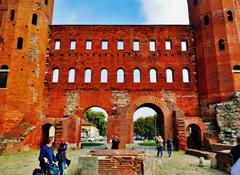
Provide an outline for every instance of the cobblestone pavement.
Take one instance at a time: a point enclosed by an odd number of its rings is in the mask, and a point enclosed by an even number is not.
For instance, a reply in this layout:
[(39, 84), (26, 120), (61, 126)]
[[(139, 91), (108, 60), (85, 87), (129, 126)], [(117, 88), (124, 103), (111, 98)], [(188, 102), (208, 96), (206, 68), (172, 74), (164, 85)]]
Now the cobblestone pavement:
[[(210, 162), (208, 161), (205, 162), (205, 166), (202, 168), (198, 167), (198, 158), (192, 156), (186, 155), (182, 152), (174, 152), (173, 157), (169, 159), (166, 155), (162, 158), (163, 162), (163, 166), (166, 171), (166, 175), (227, 175), (226, 173), (216, 170), (210, 168)], [(34, 168), (37, 168), (39, 164), (37, 160), (39, 152), (37, 151), (28, 152), (22, 153), (6, 156), (0, 156), (0, 175), (31, 175)], [(67, 175), (74, 175), (76, 174), (78, 158), (81, 155), (86, 155), (89, 150), (84, 149), (80, 150), (68, 150), (68, 156), (72, 161), (71, 166), (68, 168)], [(156, 153), (152, 150), (153, 151), (148, 151), (150, 155), (156, 157)]]

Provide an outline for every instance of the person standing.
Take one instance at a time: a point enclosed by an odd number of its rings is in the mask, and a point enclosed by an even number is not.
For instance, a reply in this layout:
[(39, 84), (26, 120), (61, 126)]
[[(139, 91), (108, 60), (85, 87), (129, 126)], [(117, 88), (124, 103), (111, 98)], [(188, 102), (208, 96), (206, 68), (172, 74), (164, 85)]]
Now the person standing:
[(167, 145), (168, 157), (171, 157), (172, 155), (173, 143), (171, 138), (169, 137), (166, 143), (167, 143)]
[(120, 141), (118, 137), (119, 136), (115, 136), (112, 141), (112, 149), (118, 149)]
[(69, 145), (65, 142), (61, 142), (61, 143), (58, 149), (58, 153), (57, 153), (56, 157), (58, 161), (58, 166), (60, 170), (60, 175), (65, 175), (65, 170), (70, 163), (70, 160), (68, 160), (66, 154), (68, 146)]
[(157, 139), (156, 144), (157, 142), (157, 157), (159, 156), (159, 152), (162, 158), (163, 157), (164, 143), (164, 141), (161, 136), (158, 136)]
[(231, 150), (229, 154), (230, 156), (233, 160), (234, 165), (233, 166), (231, 171), (231, 175), (240, 175), (240, 137), (239, 135), (236, 139), (237, 145), (233, 148)]
[(58, 174), (59, 169), (58, 169), (56, 165), (57, 165), (57, 161), (55, 156), (53, 152), (52, 145), (54, 141), (54, 139), (53, 137), (49, 137), (46, 144), (41, 147), (39, 156), (38, 160), (40, 161), (40, 166), (44, 173), (45, 174), (49, 173), (50, 172), (55, 175), (56, 174)]

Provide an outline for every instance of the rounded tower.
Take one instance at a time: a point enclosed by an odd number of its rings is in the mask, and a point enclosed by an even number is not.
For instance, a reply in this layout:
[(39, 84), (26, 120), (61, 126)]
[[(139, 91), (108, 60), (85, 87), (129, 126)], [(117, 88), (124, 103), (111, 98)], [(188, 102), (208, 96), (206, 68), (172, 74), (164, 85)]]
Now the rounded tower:
[(198, 81), (199, 95), (201, 107), (201, 114), (204, 121), (215, 121), (215, 104), (226, 101), (235, 92), (240, 90), (240, 76), (239, 72), (240, 58), (240, 26), (239, 22), (240, 0), (188, 0), (190, 22), (194, 29), (197, 64)]
[(54, 0), (2, 0), (0, 6), (1, 9), (0, 14), (0, 105), (0, 136), (4, 139), (10, 138), (18, 141), (21, 138), (34, 128), (34, 126), (41, 118), (43, 110), (43, 101), (44, 83), (48, 36), (49, 25), (52, 21), (53, 8)]

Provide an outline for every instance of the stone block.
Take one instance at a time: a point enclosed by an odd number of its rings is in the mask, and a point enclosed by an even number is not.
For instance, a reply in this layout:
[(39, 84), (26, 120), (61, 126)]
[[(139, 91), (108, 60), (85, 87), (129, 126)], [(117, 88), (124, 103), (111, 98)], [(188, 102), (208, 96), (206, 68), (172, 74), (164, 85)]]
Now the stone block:
[(147, 157), (149, 158), (143, 158), (143, 167), (144, 175), (165, 175), (166, 173), (164, 172), (162, 160), (158, 158), (151, 158)]
[(98, 175), (98, 158), (96, 157), (79, 157), (78, 166), (78, 175)]

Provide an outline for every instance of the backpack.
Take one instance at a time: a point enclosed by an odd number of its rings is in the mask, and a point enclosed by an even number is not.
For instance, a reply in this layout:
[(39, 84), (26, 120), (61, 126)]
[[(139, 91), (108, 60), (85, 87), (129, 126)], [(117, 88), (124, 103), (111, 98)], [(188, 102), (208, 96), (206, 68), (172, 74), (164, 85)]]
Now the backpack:
[(41, 169), (37, 168), (35, 169), (34, 170), (32, 174), (33, 175), (44, 175), (44, 173)]
[(47, 172), (46, 170), (46, 175), (58, 175), (59, 171), (59, 170), (58, 166), (54, 164), (50, 164), (48, 167)]
[(62, 161), (64, 160), (64, 156), (63, 152), (58, 152), (56, 155), (56, 159), (61, 162)]

